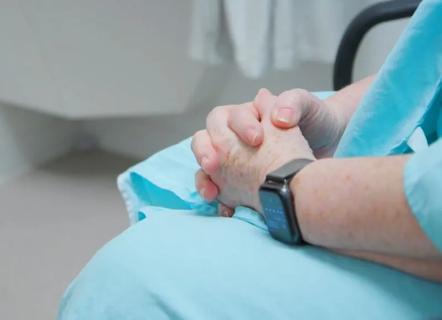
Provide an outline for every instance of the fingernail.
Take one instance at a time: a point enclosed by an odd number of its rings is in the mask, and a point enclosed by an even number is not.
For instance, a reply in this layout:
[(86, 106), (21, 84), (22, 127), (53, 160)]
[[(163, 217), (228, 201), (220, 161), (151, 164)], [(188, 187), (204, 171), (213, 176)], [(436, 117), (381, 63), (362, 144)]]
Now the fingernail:
[(279, 108), (276, 113), (276, 120), (283, 123), (290, 124), (292, 119), (293, 111), (291, 108), (287, 108), (283, 107), (284, 108)]
[(200, 189), (200, 194), (204, 199), (205, 197), (206, 189), (205, 188), (201, 188), (203, 189)]

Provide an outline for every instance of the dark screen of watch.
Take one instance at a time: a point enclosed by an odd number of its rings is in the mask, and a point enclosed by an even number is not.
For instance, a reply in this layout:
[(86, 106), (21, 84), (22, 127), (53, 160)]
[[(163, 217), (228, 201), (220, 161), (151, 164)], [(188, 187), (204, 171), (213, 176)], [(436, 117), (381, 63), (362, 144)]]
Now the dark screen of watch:
[(286, 211), (282, 200), (279, 194), (273, 191), (260, 190), (260, 196), (262, 207), (264, 211), (264, 215), (269, 231), (275, 239), (288, 243), (293, 243), (293, 236), (289, 221), (288, 220), (285, 213)]

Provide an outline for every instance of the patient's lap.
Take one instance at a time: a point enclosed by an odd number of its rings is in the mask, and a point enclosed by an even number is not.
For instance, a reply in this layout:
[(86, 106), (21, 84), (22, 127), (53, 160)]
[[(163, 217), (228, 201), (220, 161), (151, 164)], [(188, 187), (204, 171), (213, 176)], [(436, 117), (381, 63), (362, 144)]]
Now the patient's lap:
[(238, 219), (199, 216), (175, 212), (171, 213), (154, 213), (132, 227), (101, 249), (68, 289), (61, 308), (61, 319), (160, 319), (164, 318), (195, 319), (287, 319), (311, 317), (352, 318), (363, 314), (365, 318), (403, 318), (442, 315), (442, 286), (429, 282), (375, 264), (339, 256), (311, 246), (295, 248), (276, 242), (264, 231)]

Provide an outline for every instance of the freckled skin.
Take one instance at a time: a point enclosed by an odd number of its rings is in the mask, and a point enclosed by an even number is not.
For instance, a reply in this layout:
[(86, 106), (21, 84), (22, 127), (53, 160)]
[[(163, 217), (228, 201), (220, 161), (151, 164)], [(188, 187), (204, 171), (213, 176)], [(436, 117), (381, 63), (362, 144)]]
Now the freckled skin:
[(328, 248), (341, 253), (386, 264), (398, 269), (438, 281), (442, 281), (442, 256), (428, 239), (419, 226), (407, 203), (403, 190), (403, 168), (409, 156), (397, 156), (396, 157), (368, 158), (326, 159), (316, 161), (300, 172), (291, 182), (291, 188), (295, 195), (295, 204), (298, 219), (303, 235), (309, 243)]
[(222, 161), (218, 172), (211, 176), (212, 180), (218, 185), (220, 192), (218, 199), (226, 205), (232, 207), (239, 205), (247, 206), (259, 211), (261, 210), (258, 195), (259, 186), (263, 183), (266, 174), (277, 168), (290, 160), (297, 158), (309, 158), (314, 159), (313, 154), (307, 142), (302, 135), (298, 127), (286, 130), (278, 129), (269, 124), (264, 126), (264, 132), (265, 138), (263, 144), (258, 148), (250, 147), (244, 144), (237, 139), (236, 142), (230, 150), (221, 155)]
[[(384, 264), (415, 275), (442, 282), (442, 255), (425, 235), (411, 212), (403, 191), (403, 172), (408, 156), (375, 158), (323, 159), (314, 162), (299, 172), (292, 181), (290, 187), (293, 194), (298, 221), (304, 237), (308, 243), (326, 248), (338, 253)], [(261, 113), (264, 136), (263, 145), (256, 147), (249, 147), (243, 144), (218, 127), (219, 132), (214, 134), (218, 140), (217, 151), (221, 151), (220, 169), (209, 177), (220, 187), (221, 194), (218, 199), (230, 206), (245, 205), (260, 210), (257, 192), (259, 186), (264, 179), (265, 174), (294, 158), (307, 158), (309, 146), (301, 133), (290, 135), (290, 130), (274, 129)], [(316, 114), (309, 112), (306, 117), (291, 125), (286, 123), (282, 128), (300, 128), (314, 148), (315, 155), (319, 157), (328, 156), (332, 154), (338, 140), (332, 139), (327, 140), (327, 135), (336, 136), (324, 123), (338, 121), (338, 129), (347, 123), (374, 77), (369, 77), (343, 89), (327, 99), (328, 108), (333, 109), (336, 118), (312, 117)], [(213, 125), (218, 122), (213, 119), (208, 123)], [(217, 134), (225, 132), (221, 140)], [(286, 98), (295, 98), (289, 92)]]
[[(423, 233), (409, 208), (403, 192), (403, 169), (408, 156), (399, 157), (332, 159), (324, 159), (316, 161), (304, 168), (292, 181), (290, 186), (294, 195), (298, 221), (305, 239), (309, 243), (330, 249), (339, 253), (386, 264), (395, 268), (436, 281), (442, 281), (442, 256)], [(229, 206), (244, 205), (261, 211), (257, 191), (266, 174), (294, 158), (306, 158), (309, 154), (300, 133), (282, 131), (290, 137), (292, 145), (280, 140), (282, 133), (264, 129), (266, 133), (264, 144), (259, 148), (245, 147), (239, 143), (230, 149), (226, 154), (220, 170), (212, 179), (221, 187), (219, 199)]]

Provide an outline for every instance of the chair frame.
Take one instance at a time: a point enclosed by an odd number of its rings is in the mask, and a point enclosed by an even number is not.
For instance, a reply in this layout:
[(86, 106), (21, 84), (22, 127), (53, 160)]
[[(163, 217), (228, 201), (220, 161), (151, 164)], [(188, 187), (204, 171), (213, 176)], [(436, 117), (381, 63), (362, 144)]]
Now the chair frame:
[(365, 35), (375, 26), (381, 23), (395, 20), (412, 16), (421, 1), (422, 0), (392, 0), (382, 2), (369, 6), (358, 14), (351, 22), (348, 26), (340, 42), (337, 52), (334, 64), (333, 77), (333, 84), (334, 90), (338, 90), (352, 83), (353, 70), (356, 56), (358, 49)]

